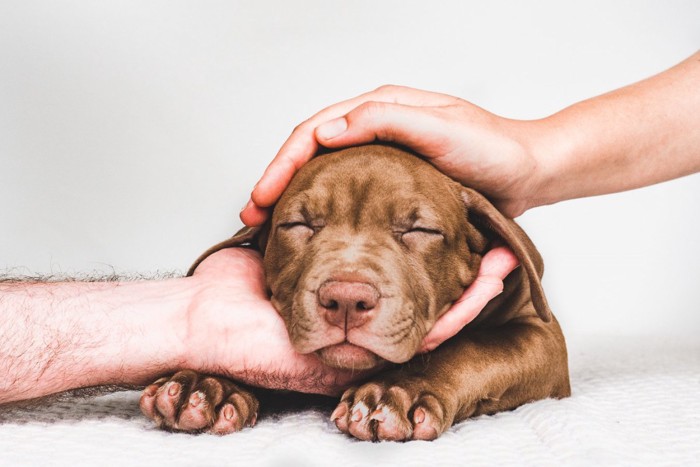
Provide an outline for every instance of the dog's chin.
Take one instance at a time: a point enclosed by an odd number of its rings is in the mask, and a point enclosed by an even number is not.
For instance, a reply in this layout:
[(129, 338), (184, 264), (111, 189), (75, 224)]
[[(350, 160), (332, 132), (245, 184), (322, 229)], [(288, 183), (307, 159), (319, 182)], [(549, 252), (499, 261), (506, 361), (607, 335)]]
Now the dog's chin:
[(322, 362), (329, 366), (342, 369), (367, 370), (378, 366), (385, 361), (374, 353), (364, 348), (346, 342), (338, 344), (332, 345), (320, 349), (316, 352)]

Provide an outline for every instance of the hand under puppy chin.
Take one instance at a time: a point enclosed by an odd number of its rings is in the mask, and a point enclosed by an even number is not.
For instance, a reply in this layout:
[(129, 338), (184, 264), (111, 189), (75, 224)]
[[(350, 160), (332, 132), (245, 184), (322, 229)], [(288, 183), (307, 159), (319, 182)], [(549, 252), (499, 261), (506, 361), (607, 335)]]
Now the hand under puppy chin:
[(315, 355), (303, 355), (296, 352), (291, 345), (284, 322), (272, 305), (266, 293), (262, 257), (257, 251), (244, 248), (231, 248), (217, 252), (201, 263), (190, 280), (197, 282), (199, 291), (188, 310), (185, 348), (188, 355), (185, 367), (200, 372), (222, 375), (252, 385), (270, 388), (331, 395), (337, 395), (346, 387), (364, 377), (365, 373), (334, 369), (322, 364)]

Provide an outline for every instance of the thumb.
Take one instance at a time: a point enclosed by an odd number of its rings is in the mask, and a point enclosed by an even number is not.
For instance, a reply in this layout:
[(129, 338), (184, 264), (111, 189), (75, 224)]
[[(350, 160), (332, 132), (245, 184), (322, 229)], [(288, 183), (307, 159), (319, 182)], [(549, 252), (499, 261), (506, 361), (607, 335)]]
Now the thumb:
[(362, 104), (343, 116), (324, 123), (316, 128), (315, 135), (318, 142), (327, 148), (335, 148), (370, 143), (375, 141), (392, 142), (406, 146), (426, 157), (434, 157), (447, 152), (453, 145), (451, 137), (454, 133), (449, 120), (437, 107), (418, 107), (400, 104), (371, 101)]
[(501, 293), (504, 285), (503, 281), (508, 275), (513, 270), (518, 266), (518, 259), (510, 249), (504, 246), (499, 246), (490, 250), (483, 258), (476, 279), (446, 313), (439, 318), (424, 339), (419, 353), (426, 352), (432, 350), (446, 340), (455, 335), (467, 324), (476, 318), (489, 301)]

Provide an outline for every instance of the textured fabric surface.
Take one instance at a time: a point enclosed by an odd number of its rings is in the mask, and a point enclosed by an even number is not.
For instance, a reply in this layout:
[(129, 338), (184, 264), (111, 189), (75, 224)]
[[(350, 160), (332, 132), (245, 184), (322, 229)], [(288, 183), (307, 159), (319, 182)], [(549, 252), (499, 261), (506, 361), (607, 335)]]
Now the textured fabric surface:
[(659, 339), (597, 337), (568, 339), (573, 395), (566, 400), (548, 400), (531, 403), (511, 412), (477, 418), (460, 423), (434, 442), (386, 443), (366, 443), (352, 440), (337, 432), (328, 419), (329, 411), (307, 410), (261, 418), (256, 427), (228, 436), (171, 434), (156, 430), (138, 411), (138, 392), (123, 392), (92, 398), (74, 398), (30, 408), (0, 411), (0, 465), (162, 465), (175, 466), (198, 465), (342, 466), (371, 464), (413, 466), (440, 465), (700, 465), (700, 342), (696, 339)]

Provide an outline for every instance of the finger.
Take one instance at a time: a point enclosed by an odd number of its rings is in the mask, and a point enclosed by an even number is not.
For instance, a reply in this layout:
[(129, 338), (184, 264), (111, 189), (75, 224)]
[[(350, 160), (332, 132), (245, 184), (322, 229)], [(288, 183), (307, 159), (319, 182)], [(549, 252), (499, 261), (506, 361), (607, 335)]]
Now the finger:
[(427, 352), (433, 350), (445, 341), (458, 333), (465, 325), (474, 320), (488, 303), (492, 299), (502, 292), (503, 285), (500, 283), (482, 283), (480, 286), (480, 292), (476, 293), (473, 289), (470, 295), (463, 297), (457, 302), (437, 321), (429, 333), (425, 338), (419, 352)]
[(440, 156), (452, 151), (454, 147), (454, 137), (457, 132), (449, 116), (441, 108), (431, 107), (419, 107), (401, 104), (371, 101), (364, 103), (343, 116), (325, 123), (316, 129), (316, 137), (323, 146), (333, 148), (370, 143), (374, 141), (393, 142), (406, 146), (429, 158)]
[(254, 204), (252, 200), (240, 211), (240, 218), (242, 222), (246, 225), (251, 227), (256, 226), (262, 225), (268, 218), (270, 214), (271, 208), (262, 208)]
[(263, 175), (251, 194), (251, 198), (256, 205), (263, 207), (268, 207), (275, 203), (290, 181), (296, 171), (315, 155), (318, 150), (318, 143), (314, 135), (315, 127), (325, 121), (333, 119), (345, 114), (357, 105), (363, 96), (359, 96), (353, 99), (336, 104), (321, 111), (295, 128), (266, 169)]
[(513, 270), (519, 266), (519, 260), (512, 250), (506, 246), (502, 245), (493, 248), (484, 255), (481, 262), (477, 278), (483, 275), (490, 275), (505, 279)]
[(287, 186), (298, 169), (306, 163), (318, 150), (318, 143), (313, 134), (313, 130), (306, 122), (296, 128), (284, 144), (274, 159), (266, 169), (261, 178), (251, 193), (251, 199), (258, 207), (268, 207), (273, 205)]
[(318, 143), (314, 136), (314, 129), (322, 123), (344, 115), (365, 102), (375, 101), (380, 102), (390, 102), (416, 106), (438, 106), (456, 102), (457, 98), (448, 95), (399, 86), (382, 86), (380, 88), (325, 108), (297, 127), (283, 145), (266, 170), (252, 194), (252, 199), (258, 206), (265, 207), (271, 206), (279, 197), (296, 170), (314, 156), (318, 149)]
[(466, 290), (463, 294), (447, 312), (439, 318), (429, 333), (424, 339), (419, 352), (426, 352), (434, 349), (446, 340), (455, 335), (465, 326), (479, 315), (488, 302), (501, 293), (503, 289), (503, 279), (518, 266), (518, 259), (510, 249), (504, 246), (499, 246), (491, 250), (483, 257), (477, 278)]

